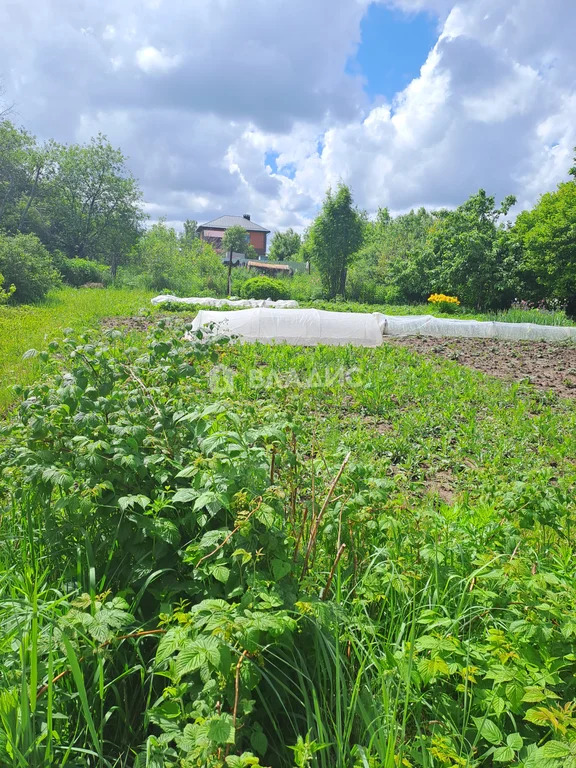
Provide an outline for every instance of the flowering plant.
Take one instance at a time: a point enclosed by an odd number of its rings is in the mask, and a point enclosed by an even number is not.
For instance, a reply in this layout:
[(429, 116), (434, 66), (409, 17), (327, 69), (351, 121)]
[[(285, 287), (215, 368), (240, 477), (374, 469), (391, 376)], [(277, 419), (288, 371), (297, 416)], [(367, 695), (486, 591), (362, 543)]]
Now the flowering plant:
[(433, 294), (428, 297), (428, 302), (441, 311), (447, 313), (454, 313), (460, 304), (460, 302), (458, 298), (454, 296), (450, 296), (443, 294)]

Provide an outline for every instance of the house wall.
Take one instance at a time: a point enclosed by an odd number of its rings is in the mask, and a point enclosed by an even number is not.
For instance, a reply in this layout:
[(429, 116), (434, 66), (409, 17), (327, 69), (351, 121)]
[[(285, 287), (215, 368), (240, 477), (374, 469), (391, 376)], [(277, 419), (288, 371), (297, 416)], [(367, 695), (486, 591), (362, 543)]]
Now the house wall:
[[(249, 232), (249, 243), (255, 248), (259, 255), (264, 256), (266, 253), (266, 232)], [(217, 249), (221, 249), (221, 241), (224, 234), (225, 230), (208, 229), (201, 231), (201, 239), (207, 241)]]
[(266, 233), (262, 232), (250, 232), (250, 243), (256, 250), (260, 255), (265, 255), (266, 251)]

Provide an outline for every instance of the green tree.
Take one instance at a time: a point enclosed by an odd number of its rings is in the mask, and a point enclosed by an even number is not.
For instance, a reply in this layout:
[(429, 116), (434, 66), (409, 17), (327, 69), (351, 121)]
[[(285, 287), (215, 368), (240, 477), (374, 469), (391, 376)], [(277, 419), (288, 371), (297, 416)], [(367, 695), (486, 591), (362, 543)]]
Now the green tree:
[(351, 257), (362, 245), (363, 222), (358, 212), (354, 207), (350, 190), (345, 184), (340, 184), (336, 192), (328, 191), (320, 213), (312, 225), (307, 245), (320, 274), (323, 288), (328, 298), (333, 298), (337, 295), (345, 295), (345, 290), (348, 264)]
[(0, 228), (14, 234), (18, 229), (21, 217), (21, 209), (34, 185), (34, 177), (39, 181), (39, 176), (35, 176), (33, 156), (39, 151), (34, 137), (22, 129), (17, 129), (9, 120), (0, 121)]
[[(564, 300), (576, 293), (576, 180), (558, 184), (556, 191), (544, 194), (532, 210), (522, 212), (518, 217), (513, 229), (514, 235), (523, 248), (523, 259), (522, 263), (525, 293), (527, 298), (537, 299), (546, 298), (558, 298)], [(571, 171), (576, 178), (576, 165)]]
[(508, 305), (518, 291), (520, 252), (511, 239), (509, 229), (499, 224), (500, 217), (505, 216), (516, 201), (513, 196), (507, 196), (500, 206), (496, 207), (494, 197), (481, 190), (453, 211), (441, 211), (436, 214), (436, 220), (429, 233), (427, 247), (430, 253), (422, 253), (421, 260), (428, 271), (429, 291), (456, 294), (463, 304), (481, 309), (486, 308), (498, 308)]
[(138, 254), (146, 285), (152, 290), (162, 291), (167, 289), (178, 292), (182, 289), (186, 275), (186, 262), (180, 247), (178, 236), (173, 228), (167, 226), (164, 220), (160, 220), (151, 227), (140, 239), (138, 246)]
[(234, 253), (240, 253), (244, 254), (249, 244), (247, 230), (243, 227), (239, 225), (231, 227), (225, 231), (222, 241), (223, 250), (228, 254), (228, 283), (227, 287), (228, 295), (230, 295), (231, 291), (232, 257)]
[(274, 262), (294, 259), (300, 250), (302, 243), (300, 235), (291, 228), (283, 232), (275, 232), (272, 238), (269, 253), (269, 259)]
[(190, 219), (185, 219), (183, 226), (183, 231), (180, 235), (180, 239), (183, 244), (191, 244), (194, 240), (199, 238), (198, 227), (198, 221)]
[(121, 151), (112, 147), (103, 135), (99, 135), (87, 145), (60, 146), (56, 151), (57, 172), (51, 182), (47, 203), (47, 217), (49, 222), (48, 243), (51, 248), (60, 250), (69, 257), (87, 258), (108, 264), (113, 274), (138, 240), (144, 215), (141, 206), (141, 192), (135, 179), (127, 171), (125, 158)]

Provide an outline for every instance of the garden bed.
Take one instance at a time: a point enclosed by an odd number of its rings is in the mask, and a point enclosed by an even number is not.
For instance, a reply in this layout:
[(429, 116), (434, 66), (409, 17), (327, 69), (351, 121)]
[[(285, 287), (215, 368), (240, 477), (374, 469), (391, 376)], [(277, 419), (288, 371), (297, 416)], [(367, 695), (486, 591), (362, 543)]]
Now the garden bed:
[(396, 346), (402, 346), (426, 355), (435, 355), (452, 360), (469, 367), (509, 381), (525, 382), (542, 389), (551, 390), (564, 397), (576, 398), (576, 345), (563, 344), (553, 344), (545, 342), (515, 342), (493, 339), (437, 338), (413, 336), (398, 338), (385, 337), (385, 341)]

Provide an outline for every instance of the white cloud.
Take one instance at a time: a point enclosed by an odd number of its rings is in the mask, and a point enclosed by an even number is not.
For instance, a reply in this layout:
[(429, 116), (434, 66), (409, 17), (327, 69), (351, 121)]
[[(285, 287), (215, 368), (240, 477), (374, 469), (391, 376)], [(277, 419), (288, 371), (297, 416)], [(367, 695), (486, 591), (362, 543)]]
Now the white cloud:
[(181, 59), (179, 56), (171, 56), (167, 55), (153, 46), (146, 46), (137, 50), (135, 56), (138, 67), (147, 74), (158, 72), (164, 73), (178, 66)]
[[(357, 77), (348, 74), (347, 63), (360, 40), (360, 24), (370, 0), (178, 0), (103, 0), (97, 5), (68, 0), (32, 0), (30, 4), (0, 5), (0, 29), (7, 32), (0, 51), (0, 70), (22, 122), (38, 135), (62, 140), (84, 140), (101, 130), (125, 150), (136, 175), (141, 179), (151, 215), (178, 220), (249, 211), (257, 221), (271, 227), (304, 227), (317, 210), (327, 187), (341, 180), (351, 184), (358, 204), (372, 211), (384, 204), (397, 211), (424, 204), (431, 206), (456, 205), (481, 186), (500, 197), (513, 192), (525, 207), (565, 176), (576, 139), (576, 56), (572, 40), (576, 22), (576, 5), (562, 0), (509, 0), (378, 0), (409, 12), (428, 11), (439, 18), (438, 40), (418, 75), (391, 103), (370, 104)], [(274, 152), (278, 172), (266, 160)]]

